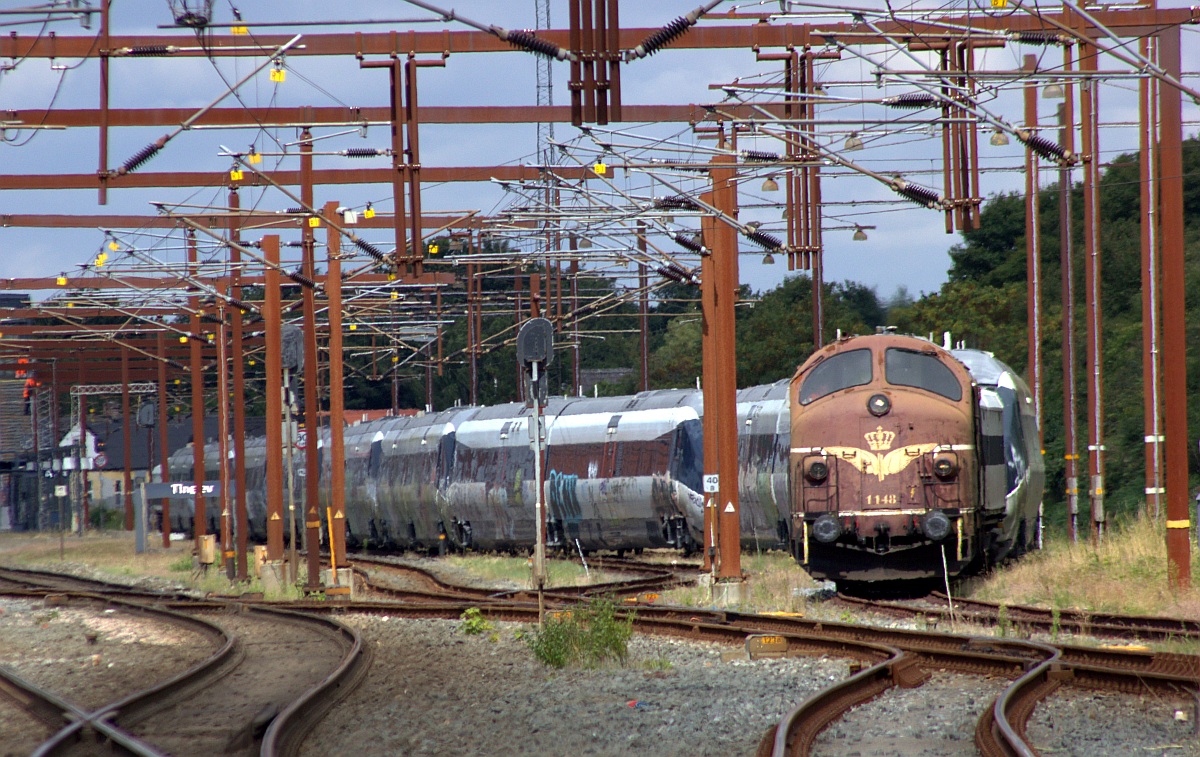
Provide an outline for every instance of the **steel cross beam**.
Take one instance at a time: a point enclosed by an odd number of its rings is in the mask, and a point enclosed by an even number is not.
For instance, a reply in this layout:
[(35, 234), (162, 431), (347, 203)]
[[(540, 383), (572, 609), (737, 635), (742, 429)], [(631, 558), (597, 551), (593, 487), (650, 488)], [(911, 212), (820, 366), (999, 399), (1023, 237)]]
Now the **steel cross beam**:
[(117, 383), (72, 385), (70, 391), (71, 397), (120, 394), (126, 391), (131, 394), (153, 394), (157, 392), (157, 386), (151, 382), (134, 382), (126, 385)]
[[(305, 34), (302, 45), (289, 51), (289, 57), (477, 53), (525, 53), (486, 31), (410, 31), (402, 36), (393, 32)], [(181, 40), (181, 34), (131, 35), (109, 35), (108, 46), (101, 50), (94, 36), (33, 36), (14, 33), (0, 39), (0, 58), (110, 58), (127, 56), (133, 51), (173, 45)], [(767, 47), (784, 47), (793, 44), (803, 25), (758, 23), (750, 25), (724, 25), (696, 26), (670, 44), (673, 49), (707, 49)], [(1103, 26), (1131, 37), (1155, 32), (1164, 27), (1193, 23), (1200, 19), (1200, 8), (1157, 9), (1140, 8), (1092, 12), (1091, 16)], [(291, 36), (284, 34), (266, 34), (255, 37), (261, 49), (248, 48), (242, 35), (211, 35), (203, 48), (181, 49), (168, 57), (256, 57), (287, 43)], [(893, 36), (921, 38), (963, 37), (963, 18), (949, 15), (923, 21), (891, 20), (877, 22), (882, 33)], [(1062, 19), (1062, 13), (1041, 13), (1037, 16), (973, 17), (968, 21), (972, 29), (981, 32), (1047, 30), (1056, 29), (1041, 18)], [(883, 42), (875, 33), (861, 33), (861, 27), (853, 22), (808, 25), (816, 31), (854, 37), (863, 44), (879, 44)], [(618, 30), (616, 47), (627, 51), (661, 29), (657, 28), (627, 28)], [(570, 30), (540, 30), (537, 36), (564, 49), (571, 48)]]

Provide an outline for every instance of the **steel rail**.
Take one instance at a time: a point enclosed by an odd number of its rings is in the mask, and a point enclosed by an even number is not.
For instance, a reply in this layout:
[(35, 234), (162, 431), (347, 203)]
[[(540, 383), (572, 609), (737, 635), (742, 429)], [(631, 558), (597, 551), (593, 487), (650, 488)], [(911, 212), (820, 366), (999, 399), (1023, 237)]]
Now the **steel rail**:
[(46, 755), (66, 753), (66, 747), (59, 745), (54, 741), (68, 731), (92, 732), (106, 739), (106, 745), (111, 753), (136, 757), (166, 757), (165, 755), (108, 723), (97, 719), (90, 713), (25, 680), (10, 670), (0, 666), (0, 693), (8, 697), (51, 727), (58, 727), (63, 719), (72, 723), (43, 743), (31, 755)]
[(890, 658), (858, 672), (838, 684), (828, 687), (809, 697), (784, 715), (780, 723), (769, 731), (761, 741), (756, 754), (760, 757), (792, 755), (807, 755), (820, 732), (852, 707), (869, 702), (894, 686), (915, 687), (927, 680), (930, 674), (921, 670), (915, 657), (896, 648), (884, 647), (893, 654)]
[(54, 701), (55, 706), (64, 706), (63, 715), (71, 722), (45, 741), (32, 753), (33, 757), (49, 757), (53, 755), (68, 754), (75, 745), (87, 740), (92, 732), (107, 739), (116, 753), (152, 757), (159, 757), (162, 753), (121, 728), (114, 722), (118, 717), (139, 704), (156, 701), (161, 697), (189, 687), (196, 681), (204, 678), (229, 661), (237, 650), (236, 641), (218, 626), (207, 621), (165, 608), (120, 600), (88, 593), (74, 593), (66, 596), (87, 601), (116, 605), (125, 611), (159, 617), (177, 625), (187, 626), (224, 642), (214, 654), (173, 677), (89, 712), (61, 700)]
[(349, 649), (339, 666), (324, 679), (295, 699), (274, 718), (264, 735), (260, 752), (263, 757), (297, 754), (304, 737), (337, 700), (355, 688), (365, 675), (369, 666), (370, 656), (358, 632), (335, 620), (256, 606), (255, 611), (285, 613), (295, 621), (306, 623), (326, 622), (343, 644), (349, 644)]

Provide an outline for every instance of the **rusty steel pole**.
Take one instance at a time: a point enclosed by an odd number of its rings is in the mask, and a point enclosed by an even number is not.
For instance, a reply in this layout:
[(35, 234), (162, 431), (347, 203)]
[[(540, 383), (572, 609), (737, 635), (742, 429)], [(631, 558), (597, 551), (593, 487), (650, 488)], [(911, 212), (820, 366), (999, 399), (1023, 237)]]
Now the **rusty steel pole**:
[[(714, 261), (712, 281), (703, 284), (713, 290), (712, 309), (704, 314), (712, 337), (712, 353), (716, 363), (716, 385), (711, 390), (714, 403), (705, 402), (705, 415), (714, 414), (717, 452), (716, 467), (719, 477), (719, 487), (715, 517), (717, 521), (717, 579), (729, 582), (742, 580), (740, 548), (740, 511), (738, 493), (738, 462), (736, 392), (736, 351), (735, 308), (738, 297), (737, 232), (727, 223), (713, 219), (713, 226), (705, 240)], [(712, 160), (713, 205), (728, 216), (736, 217), (736, 172), (732, 165), (736, 161), (732, 155), (717, 155)]]
[[(319, 406), (318, 381), (319, 359), (316, 331), (316, 308), (314, 287), (302, 286), (302, 297), (304, 353), (303, 377), (304, 387), (304, 419), (307, 439), (305, 449), (305, 545), (307, 560), (307, 590), (317, 590), (320, 586), (320, 562), (319, 463), (318, 445), (319, 435)], [(306, 127), (301, 134), (301, 198), (306, 207), (313, 207), (312, 160), (312, 134)], [(315, 245), (312, 220), (307, 220), (302, 227), (302, 275), (310, 281), (315, 279)]]
[(235, 557), (233, 538), (229, 468), (229, 445), (230, 441), (227, 333), (225, 327), (225, 310), (223, 301), (217, 305), (216, 315), (219, 320), (216, 330), (216, 379), (218, 435), (218, 475), (221, 490), (220, 499), (220, 532), (222, 556), (227, 578), (232, 581), (236, 578)]
[[(1175, 87), (1160, 86), (1159, 185), (1161, 202), (1160, 227), (1162, 248), (1163, 390), (1166, 441), (1166, 471), (1168, 580), (1175, 590), (1187, 589), (1191, 583), (1190, 565), (1187, 400), (1187, 339), (1186, 335), (1183, 180), (1181, 92)], [(1160, 67), (1177, 79), (1181, 74), (1180, 30), (1176, 25), (1159, 32)]]
[[(1162, 447), (1164, 440), (1161, 411), (1160, 311), (1159, 240), (1158, 185), (1156, 172), (1158, 140), (1158, 81), (1144, 76), (1139, 82), (1140, 123), (1139, 136), (1139, 170), (1140, 180), (1143, 365), (1143, 390), (1145, 461), (1145, 482), (1146, 512), (1156, 519), (1160, 517), (1165, 491), (1162, 466)], [(1151, 47), (1154, 39), (1142, 39), (1141, 54), (1148, 59), (1156, 58), (1157, 49)]]
[(479, 404), (478, 393), (478, 349), (479, 335), (477, 317), (479, 285), (476, 272), (477, 264), (467, 263), (467, 333), (469, 368), (469, 401), (471, 405)]
[[(1025, 150), (1025, 210), (1027, 285), (1027, 369), (1033, 393), (1034, 414), (1037, 420), (1039, 453), (1044, 455), (1042, 424), (1043, 419), (1042, 398), (1042, 308), (1040, 186), (1038, 157), (1033, 150)], [(1032, 81), (1024, 86), (1025, 123), (1034, 133), (1038, 129), (1037, 84)], [(1044, 505), (1040, 501), (1036, 539), (1039, 549), (1042, 545), (1044, 517)], [(1036, 68), (1036, 55), (1025, 55), (1024, 68), (1032, 73)]]
[[(243, 320), (244, 312), (240, 306), (242, 295), (242, 262), (239, 244), (232, 244), (230, 248), (230, 295), (233, 301), (230, 311), (230, 332), (232, 387), (233, 443), (235, 495), (236, 565), (237, 581), (249, 581), (248, 548), (248, 517), (246, 483), (245, 441), (246, 435), (246, 415), (243, 341), (244, 337)], [(233, 243), (241, 243), (240, 231), (241, 221), (239, 214), (240, 200), (237, 186), (232, 186), (229, 193), (229, 205), (232, 215), (230, 219), (229, 238)]]
[(78, 452), (79, 468), (81, 476), (81, 508), (82, 518), (78, 534), (82, 537), (85, 529), (90, 520), (90, 500), (88, 487), (89, 483), (86, 471), (83, 467), (83, 458), (87, 451), (86, 444), (87, 427), (86, 423), (87, 411), (87, 404), (85, 395), (80, 395), (80, 417), (81, 421), (79, 450)]
[[(345, 472), (343, 462), (345, 458), (344, 445), (344, 384), (342, 318), (340, 233), (330, 227), (327, 236), (327, 246), (328, 266), (325, 289), (327, 299), (329, 329), (330, 447), (329, 451), (331, 467), (330, 492), (332, 531), (330, 535), (331, 551), (341, 560), (345, 560)], [(328, 220), (336, 215), (337, 202), (329, 202), (324, 207), (324, 215)], [(334, 584), (338, 577), (334, 572)]]
[(99, 132), (98, 152), (99, 160), (97, 175), (98, 179), (98, 205), (107, 205), (108, 157), (109, 104), (109, 56), (111, 52), (110, 29), (110, 0), (101, 0), (100, 5), (101, 18), (100, 23), (99, 78)]
[(569, 267), (570, 286), (569, 293), (572, 324), (572, 333), (574, 345), (572, 353), (572, 376), (573, 384), (572, 395), (579, 396), (583, 394), (581, 382), (581, 350), (579, 326), (580, 322), (579, 309), (579, 293), (578, 284), (579, 262), (576, 256), (578, 249), (576, 235), (571, 235), (569, 243), (572, 257)]
[(645, 262), (647, 250), (646, 226), (644, 221), (638, 221), (637, 241), (638, 249), (642, 254), (642, 259), (639, 263), (639, 335), (640, 357), (640, 391), (649, 391), (649, 288), (647, 264)]
[(405, 99), (404, 108), (407, 143), (405, 153), (405, 178), (409, 186), (409, 195), (412, 220), (412, 248), (410, 262), (403, 271), (406, 275), (422, 276), (424, 270), (423, 265), (425, 249), (422, 241), (421, 164), (419, 145), (419, 120), (417, 92), (417, 69), (421, 67), (445, 67), (445, 56), (440, 59), (417, 61), (411, 53), (405, 64)]
[[(195, 488), (193, 526), (195, 545), (198, 552), (201, 538), (207, 534), (207, 516), (203, 485), (205, 478), (204, 447), (205, 443), (202, 356), (201, 346), (200, 299), (196, 293), (188, 297), (188, 306), (191, 312), (189, 345), (192, 411), (193, 461), (193, 481)], [(187, 237), (188, 263), (194, 275), (199, 276), (199, 267), (197, 254), (195, 232), (189, 229)]]
[[(158, 421), (160, 457), (160, 484), (169, 481), (169, 436), (168, 425), (166, 334), (160, 330), (156, 335), (158, 357), (157, 366), (157, 382)], [(170, 497), (163, 497), (160, 501), (162, 516), (162, 544), (164, 549), (170, 548)], [(86, 426), (81, 405), (81, 434)]]
[[(1064, 163), (1059, 170), (1059, 203), (1062, 333), (1063, 402), (1065, 495), (1068, 518), (1068, 536), (1073, 544), (1078, 540), (1077, 522), (1079, 501), (1077, 427), (1077, 390), (1075, 342), (1076, 333), (1075, 308), (1074, 257), (1073, 253), (1072, 168)], [(1066, 150), (1074, 151), (1073, 109), (1072, 105), (1073, 89), (1068, 78), (1063, 86), (1066, 98), (1064, 103), (1057, 108), (1060, 128), (1060, 142)], [(1065, 54), (1067, 62), (1063, 70), (1070, 71), (1070, 48), (1066, 47)]]
[[(703, 403), (702, 430), (703, 439), (702, 452), (703, 471), (705, 475), (703, 498), (703, 555), (702, 570), (715, 574), (717, 564), (718, 532), (717, 501), (720, 494), (710, 485), (709, 476), (718, 475), (717, 420), (717, 364), (715, 348), (716, 332), (715, 326), (716, 264), (711, 253), (717, 220), (706, 215), (701, 222), (702, 237), (707, 251), (701, 257), (702, 366), (701, 371), (701, 384)], [(715, 190), (703, 195), (703, 201), (710, 205), (716, 205)]]
[(121, 353), (121, 365), (122, 387), (121, 391), (122, 405), (122, 413), (123, 482), (124, 522), (125, 530), (130, 531), (134, 529), (134, 509), (132, 491), (132, 425), (130, 421), (131, 407), (129, 392), (129, 363), (128, 350), (122, 346)]
[(280, 259), (280, 238), (276, 235), (263, 236), (260, 244), (267, 265), (264, 275), (263, 315), (265, 338), (265, 391), (266, 479), (265, 484), (267, 519), (267, 559), (276, 562), (283, 560), (283, 459), (282, 406), (281, 306), (280, 273), (278, 267)]
[[(1085, 266), (1085, 297), (1087, 342), (1089, 458), (1091, 520), (1090, 537), (1094, 544), (1102, 540), (1105, 518), (1104, 461), (1103, 346), (1101, 296), (1100, 206), (1099, 202), (1100, 162), (1097, 104), (1097, 82), (1084, 78), (1080, 94), (1081, 144), (1084, 167), (1083, 181)], [(1080, 50), (1079, 65), (1082, 72), (1097, 71), (1097, 50), (1094, 45), (1083, 43)]]

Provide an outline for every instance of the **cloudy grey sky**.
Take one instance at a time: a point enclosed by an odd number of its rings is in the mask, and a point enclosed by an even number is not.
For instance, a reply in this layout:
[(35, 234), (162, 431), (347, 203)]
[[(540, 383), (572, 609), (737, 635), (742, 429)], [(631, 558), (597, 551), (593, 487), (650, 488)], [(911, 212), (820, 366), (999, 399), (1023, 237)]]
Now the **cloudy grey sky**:
[[(824, 181), (827, 279), (865, 282), (886, 299), (901, 286), (913, 294), (934, 291), (945, 281), (949, 248), (959, 237), (945, 234), (942, 214), (897, 201), (894, 193), (868, 177), (842, 174)], [(691, 51), (670, 49), (623, 67), (623, 100), (625, 104), (714, 103), (725, 96), (708, 85), (768, 80), (780, 64), (758, 62), (750, 50)], [(249, 59), (116, 59), (111, 66), (113, 108), (201, 107), (246, 73), (258, 62)], [(421, 105), (518, 105), (535, 103), (535, 59), (527, 54), (451, 55), (444, 69), (423, 69), (420, 82)], [(386, 73), (360, 70), (355, 60), (293, 56), (287, 60), (288, 79), (277, 86), (263, 73), (239, 91), (245, 105), (385, 105)], [(875, 70), (914, 70), (920, 65), (881, 45), (820, 69), (831, 99), (820, 111), (831, 123), (821, 129), (823, 145), (840, 151), (852, 119), (873, 119), (885, 111), (862, 101), (912, 91), (913, 85), (883, 77), (875, 87)], [(0, 110), (95, 107), (99, 68), (95, 60), (0, 59)], [(536, 161), (534, 126), (428, 126), (421, 129), (423, 166), (520, 164)], [(0, 277), (55, 275), (91, 260), (106, 242), (102, 232), (2, 228), (0, 232)], [(94, 130), (48, 131), (8, 130), (0, 147), (0, 173), (93, 173), (97, 166), (97, 135)], [(152, 213), (150, 201), (223, 205), (223, 191), (113, 190), (107, 206), (97, 206), (96, 191), (0, 192), (0, 213)], [(940, 139), (916, 128), (863, 131), (868, 149), (848, 155), (867, 168), (941, 190)], [(429, 13), (401, 2), (217, 2), (213, 14), (225, 32), (235, 3), (249, 22), (429, 18)], [(188, 131), (178, 137), (142, 170), (225, 171), (231, 161), (218, 155), (220, 144), (242, 150), (252, 142), (261, 150), (296, 140), (295, 131)], [(1115, 77), (1101, 85), (1103, 159), (1137, 147), (1135, 81)], [(422, 191), (426, 210), (475, 209), (492, 214), (515, 201), (495, 185), (426, 185)], [(533, 28), (535, 0), (441, 0), (440, 4), (476, 20), (512, 28)], [(1022, 188), (1020, 145), (992, 146), (983, 134), (980, 149), (984, 196)], [(167, 0), (113, 1), (113, 33), (156, 33), (171, 20)], [(623, 27), (657, 27), (695, 8), (699, 0), (662, 0), (652, 3), (622, 2)], [(764, 194), (757, 179), (742, 188), (743, 220), (759, 220), (776, 235), (783, 235), (779, 208), (754, 207), (782, 201), (782, 193)], [(1017, 69), (1026, 53), (1041, 53), (1043, 68), (1053, 69), (1061, 60), (1058, 50), (1013, 46), (979, 53), (977, 68), (998, 71)], [(321, 187), (316, 201), (391, 208), (390, 187)], [(164, 132), (158, 128), (113, 130), (110, 140), (110, 161), (114, 167)], [(776, 285), (786, 273), (785, 265), (764, 266), (751, 246), (741, 258), (742, 279), (758, 290)], [(1023, 120), (1019, 89), (998, 89), (981, 96), (987, 111), (1016, 124)], [(387, 128), (371, 127), (365, 140), (354, 134), (328, 139), (322, 148), (388, 147)], [(619, 125), (632, 136), (667, 136), (703, 148), (681, 125)], [(73, 20), (43, 28), (39, 25), (14, 27), (22, 37), (52, 32), (63, 36), (96, 34)], [(291, 203), (276, 192), (243, 193), (243, 204), (279, 210)], [(568, 103), (567, 64), (554, 65), (554, 102)], [(466, 28), (436, 23), (362, 26), (363, 30)], [(780, 152), (780, 145), (767, 137), (745, 138), (740, 146)], [(952, 13), (984, 13), (974, 1), (937, 5)], [(553, 27), (566, 27), (566, 2), (551, 0)], [(1053, 125), (1055, 100), (1039, 100), (1042, 127)], [(1194, 69), (1195, 31), (1185, 30), (1186, 68)], [(569, 142), (582, 136), (568, 124), (556, 125), (556, 139)], [(171, 256), (170, 243), (131, 236), (136, 245), (158, 245), (164, 258)], [(744, 11), (779, 10), (777, 1), (739, 4)], [(851, 241), (855, 224), (870, 226), (867, 241)], [(634, 176), (615, 178), (632, 192), (642, 187)], [(274, 33), (328, 31), (312, 27), (270, 29)], [(0, 9), (29, 5), (29, 0), (0, 0)], [(345, 167), (344, 159), (324, 158), (317, 166)], [(277, 160), (284, 169), (299, 165), (294, 155)], [(178, 32), (180, 45), (196, 44), (188, 32)], [(884, 8), (881, 0), (863, 0), (861, 7)], [(384, 167), (387, 158), (352, 164)], [(1195, 106), (1187, 105), (1184, 118), (1196, 120)], [(390, 235), (380, 234), (377, 242), (390, 248)], [(1055, 175), (1045, 169), (1042, 181), (1052, 184)], [(1124, 68), (1114, 60), (1103, 67)]]

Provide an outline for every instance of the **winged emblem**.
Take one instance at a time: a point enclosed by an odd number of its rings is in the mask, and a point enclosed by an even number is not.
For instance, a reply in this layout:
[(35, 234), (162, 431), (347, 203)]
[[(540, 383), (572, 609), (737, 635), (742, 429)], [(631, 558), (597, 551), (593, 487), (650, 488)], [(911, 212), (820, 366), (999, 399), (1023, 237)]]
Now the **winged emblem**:
[(909, 466), (913, 460), (933, 450), (938, 443), (927, 443), (904, 446), (890, 451), (884, 454), (853, 447), (825, 446), (824, 449), (827, 453), (851, 464), (863, 474), (876, 475), (881, 483), (887, 476), (899, 473)]

